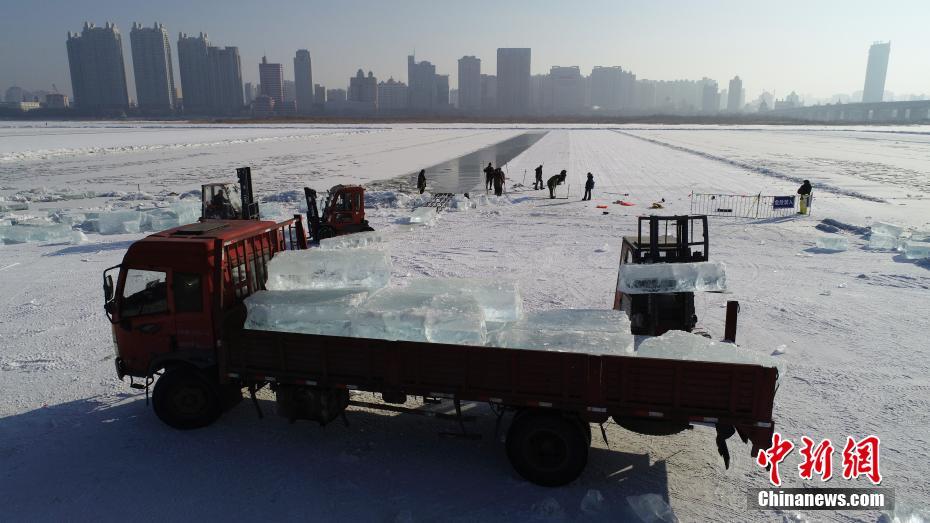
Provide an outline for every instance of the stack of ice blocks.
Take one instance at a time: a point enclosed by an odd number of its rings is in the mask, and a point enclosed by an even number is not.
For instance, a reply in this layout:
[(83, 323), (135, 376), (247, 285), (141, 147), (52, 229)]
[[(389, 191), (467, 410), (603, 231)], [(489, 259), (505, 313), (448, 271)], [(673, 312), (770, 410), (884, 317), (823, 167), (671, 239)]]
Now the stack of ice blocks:
[(720, 262), (697, 262), (693, 263), (625, 264), (620, 267), (619, 275), (618, 290), (627, 294), (665, 293), (680, 292), (715, 291), (725, 291), (727, 287), (725, 265)]
[(869, 249), (878, 250), (894, 250), (898, 248), (899, 238), (903, 232), (903, 228), (899, 226), (882, 222), (874, 222), (871, 227), (871, 233), (869, 239)]
[(384, 237), (383, 233), (375, 231), (366, 231), (362, 232), (327, 238), (320, 241), (320, 248), (325, 249), (364, 248), (380, 248), (384, 246)]
[(637, 350), (636, 355), (641, 357), (699, 361), (760, 365), (768, 367), (775, 367), (777, 363), (770, 357), (756, 354), (728, 343), (718, 343), (699, 335), (681, 331), (669, 331), (660, 336), (649, 338), (642, 342)]
[(486, 331), (483, 313), (476, 300), (472, 296), (447, 294), (431, 295), (411, 291), (404, 288), (388, 288), (376, 293), (362, 305), (354, 317), (351, 331), (353, 336), (369, 338), (453, 344), (483, 345), (486, 340)]
[(367, 292), (358, 292), (347, 290), (289, 290), (285, 291), (260, 291), (245, 299), (248, 314), (245, 326), (252, 329), (338, 336), (350, 336), (352, 320), (356, 309), (367, 297)]
[(523, 309), (523, 302), (517, 283), (512, 281), (495, 281), (482, 279), (464, 278), (419, 278), (411, 281), (407, 288), (408, 292), (428, 295), (450, 294), (455, 295), (462, 294), (472, 297), (482, 309), (485, 321), (490, 322), (514, 322), (522, 319)]
[(632, 354), (634, 339), (630, 331), (630, 323), (625, 313), (613, 310), (587, 309), (569, 309), (527, 313), (522, 320), (508, 324), (489, 334), (488, 345), (494, 347), (603, 354)]

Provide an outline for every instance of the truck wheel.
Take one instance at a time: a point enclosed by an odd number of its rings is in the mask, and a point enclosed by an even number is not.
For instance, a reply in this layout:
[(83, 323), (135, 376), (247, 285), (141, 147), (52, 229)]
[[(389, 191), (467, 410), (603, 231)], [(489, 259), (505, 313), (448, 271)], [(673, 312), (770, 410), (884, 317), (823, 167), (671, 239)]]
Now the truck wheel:
[(336, 234), (335, 230), (331, 226), (325, 225), (319, 228), (317, 240), (320, 240), (334, 237)]
[(164, 423), (176, 429), (187, 430), (208, 426), (218, 419), (222, 412), (222, 403), (216, 387), (212, 384), (197, 370), (184, 367), (175, 367), (167, 370), (155, 383), (152, 399), (155, 413)]
[(506, 437), (506, 447), (509, 460), (516, 471), (524, 478), (539, 485), (555, 487), (570, 483), (578, 477), (586, 466), (590, 441), (585, 431), (577, 421), (564, 416), (557, 412), (547, 412), (529, 411), (515, 417)]

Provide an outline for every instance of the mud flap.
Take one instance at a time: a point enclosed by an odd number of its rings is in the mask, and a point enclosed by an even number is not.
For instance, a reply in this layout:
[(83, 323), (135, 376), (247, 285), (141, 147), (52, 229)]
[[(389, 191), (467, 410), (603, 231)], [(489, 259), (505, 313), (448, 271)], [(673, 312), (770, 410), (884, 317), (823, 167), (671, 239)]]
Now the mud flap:
[(717, 449), (724, 461), (725, 467), (728, 470), (730, 462), (730, 455), (726, 444), (726, 440), (735, 434), (736, 430), (734, 426), (730, 425), (717, 424), (716, 428), (717, 434), (716, 439)]

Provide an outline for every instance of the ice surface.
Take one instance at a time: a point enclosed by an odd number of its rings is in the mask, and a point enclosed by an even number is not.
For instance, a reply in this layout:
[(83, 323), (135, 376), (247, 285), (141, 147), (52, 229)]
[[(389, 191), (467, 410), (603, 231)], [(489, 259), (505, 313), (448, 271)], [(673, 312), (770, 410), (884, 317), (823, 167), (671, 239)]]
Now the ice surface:
[(842, 236), (822, 236), (817, 238), (816, 243), (817, 248), (834, 251), (844, 251), (848, 250), (849, 243), (847, 238)]
[(930, 243), (910, 240), (905, 243), (904, 252), (907, 259), (926, 259), (930, 258)]
[(411, 214), (409, 218), (409, 223), (414, 224), (427, 225), (431, 225), (439, 218), (435, 207), (417, 207)]
[(619, 311), (584, 309), (570, 309), (528, 313), (523, 320), (505, 325), (501, 328), (489, 334), (488, 346), (507, 348), (561, 351), (594, 354), (628, 354), (633, 352), (634, 338), (630, 332), (630, 323), (625, 314)]
[(367, 297), (367, 293), (342, 290), (295, 290), (291, 291), (260, 291), (245, 299), (248, 314), (245, 326), (251, 329), (267, 330), (341, 336), (349, 336), (351, 321), (357, 307)]
[(321, 249), (369, 248), (380, 248), (385, 246), (385, 242), (384, 233), (376, 231), (365, 231), (362, 232), (328, 238), (321, 240), (319, 245)]
[(129, 210), (121, 210), (105, 213), (101, 213), (98, 220), (98, 232), (105, 235), (131, 233), (136, 233), (140, 232), (142, 224), (143, 213), (139, 211)]
[(518, 284), (513, 281), (502, 280), (497, 281), (469, 278), (419, 278), (411, 281), (407, 288), (410, 292), (429, 295), (452, 294), (465, 294), (474, 298), (483, 310), (485, 319), (494, 322), (513, 322), (521, 319), (523, 312), (523, 303)]
[(23, 210), (27, 210), (29, 206), (27, 202), (9, 201), (0, 201), (0, 212), (6, 212)]
[(870, 235), (868, 248), (875, 250), (895, 250), (898, 246), (898, 237), (874, 232)]
[(896, 237), (900, 236), (904, 230), (904, 228), (900, 226), (883, 222), (874, 222), (871, 226), (872, 235), (876, 234), (885, 235)]
[(483, 313), (474, 297), (464, 295), (454, 296), (449, 294), (431, 295), (410, 291), (404, 288), (389, 288), (377, 292), (361, 307), (352, 324), (352, 335), (357, 337), (453, 344), (484, 345), (487, 337)]
[(721, 262), (698, 262), (695, 263), (625, 264), (620, 267), (619, 275), (618, 290), (627, 294), (665, 293), (672, 292), (725, 291), (727, 287), (725, 265)]
[(627, 497), (627, 501), (630, 505), (636, 514), (643, 523), (678, 523), (679, 519), (675, 515), (671, 508), (659, 494), (651, 493), (640, 495)]
[(280, 203), (270, 202), (263, 202), (259, 204), (259, 210), (260, 218), (264, 220), (275, 220), (279, 221), (289, 218), (288, 212), (284, 205)]
[(375, 290), (387, 285), (391, 271), (391, 257), (384, 251), (369, 249), (338, 250), (310, 249), (311, 250), (281, 252), (275, 255), (268, 264), (268, 280), (266, 286), (267, 290), (303, 290), (326, 289)]
[(653, 358), (687, 360), (760, 365), (768, 367), (775, 367), (777, 363), (768, 356), (760, 355), (741, 348), (733, 344), (716, 342), (699, 335), (683, 331), (674, 330), (657, 337), (651, 337), (642, 342), (636, 352), (637, 356)]

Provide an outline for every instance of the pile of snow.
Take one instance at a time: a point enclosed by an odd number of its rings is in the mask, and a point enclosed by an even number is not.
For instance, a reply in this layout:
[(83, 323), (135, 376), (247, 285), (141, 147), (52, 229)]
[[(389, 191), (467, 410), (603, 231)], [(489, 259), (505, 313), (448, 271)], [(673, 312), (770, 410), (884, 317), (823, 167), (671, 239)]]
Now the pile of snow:
[(320, 241), (319, 245), (321, 249), (348, 249), (363, 248), (380, 248), (384, 247), (385, 238), (384, 233), (376, 231), (366, 231), (362, 232), (327, 238)]
[(568, 309), (529, 313), (522, 320), (507, 324), (489, 335), (488, 346), (518, 349), (546, 350), (595, 354), (620, 355), (633, 353), (634, 338), (630, 331), (630, 322), (624, 312), (611, 310), (579, 309)]
[(849, 246), (848, 238), (841, 236), (822, 236), (817, 238), (816, 243), (816, 247), (820, 249), (832, 251), (847, 251)]
[(618, 290), (626, 294), (668, 293), (672, 292), (725, 291), (727, 287), (725, 265), (721, 262), (698, 262), (694, 263), (625, 264), (620, 267), (619, 275)]
[(384, 287), (388, 284), (392, 268), (390, 256), (383, 250), (366, 249), (311, 249), (303, 251), (289, 251), (277, 253), (268, 263), (268, 277), (266, 288), (270, 290), (332, 290), (336, 289), (362, 291), (372, 291)]
[(466, 211), (477, 208), (477, 202), (465, 197), (464, 195), (455, 195), (449, 205), (450, 209), (458, 211)]
[(434, 224), (438, 218), (438, 214), (436, 208), (432, 207), (416, 207), (409, 217), (408, 223), (413, 224), (429, 226)]
[(46, 188), (36, 188), (18, 192), (13, 197), (14, 200), (25, 202), (56, 202), (68, 200), (86, 199), (98, 197), (97, 193), (90, 191), (53, 190)]
[(412, 197), (409, 194), (392, 191), (368, 191), (365, 195), (365, 204), (366, 208), (407, 208), (411, 206)]
[(699, 335), (683, 331), (674, 330), (657, 337), (651, 337), (642, 342), (636, 352), (637, 356), (652, 358), (686, 360), (759, 365), (767, 367), (775, 367), (777, 363), (769, 357), (757, 354), (729, 343), (719, 343)]

